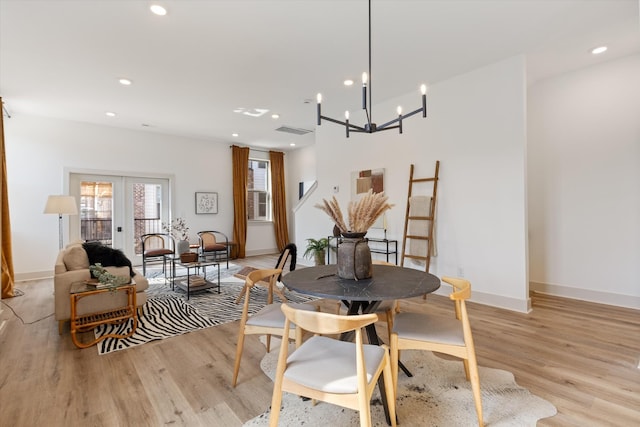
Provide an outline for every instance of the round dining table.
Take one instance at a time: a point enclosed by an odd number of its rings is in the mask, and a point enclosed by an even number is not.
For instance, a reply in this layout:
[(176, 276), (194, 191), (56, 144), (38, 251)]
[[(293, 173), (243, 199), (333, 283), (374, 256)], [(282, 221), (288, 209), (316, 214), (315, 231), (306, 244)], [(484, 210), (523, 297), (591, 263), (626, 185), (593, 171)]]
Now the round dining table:
[[(347, 306), (349, 315), (362, 314), (375, 312), (382, 301), (402, 299), (420, 296), (436, 291), (440, 286), (440, 279), (436, 276), (426, 272), (399, 266), (374, 264), (371, 278), (358, 280), (350, 279), (342, 279), (337, 275), (337, 264), (332, 264), (312, 267), (300, 268), (282, 276), (282, 282), (289, 290), (299, 293), (329, 299), (341, 300)], [(388, 425), (390, 424), (383, 375), (377, 380)], [(380, 345), (381, 341), (377, 334), (375, 324), (366, 326), (366, 332), (370, 344)], [(354, 333), (341, 335), (341, 340), (351, 340)], [(402, 369), (410, 375), (408, 371), (402, 365)]]

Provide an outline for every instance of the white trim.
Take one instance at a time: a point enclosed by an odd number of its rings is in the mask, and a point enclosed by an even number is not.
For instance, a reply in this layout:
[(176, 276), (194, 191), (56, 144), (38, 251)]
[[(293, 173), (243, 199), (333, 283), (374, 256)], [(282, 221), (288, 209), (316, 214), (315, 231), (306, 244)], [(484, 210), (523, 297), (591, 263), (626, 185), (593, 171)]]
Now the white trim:
[(603, 291), (597, 291), (572, 287), (568, 286), (544, 283), (536, 282), (530, 282), (530, 291), (533, 291), (556, 296), (615, 306), (636, 309), (640, 309), (640, 297), (636, 296), (619, 294)]
[[(532, 309), (531, 299), (529, 298), (524, 300), (492, 294), (485, 293), (476, 291), (472, 289), (472, 295), (468, 302), (476, 303), (509, 310), (524, 313), (529, 313)], [(441, 287), (436, 293), (437, 295), (449, 296), (450, 292), (446, 288)]]

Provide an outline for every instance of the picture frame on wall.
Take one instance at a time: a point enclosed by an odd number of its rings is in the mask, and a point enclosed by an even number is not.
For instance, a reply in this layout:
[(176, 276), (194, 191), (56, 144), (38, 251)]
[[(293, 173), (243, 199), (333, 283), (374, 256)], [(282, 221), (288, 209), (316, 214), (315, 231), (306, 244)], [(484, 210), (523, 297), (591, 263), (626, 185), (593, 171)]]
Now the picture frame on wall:
[(214, 192), (195, 192), (195, 204), (196, 214), (218, 214), (218, 193)]

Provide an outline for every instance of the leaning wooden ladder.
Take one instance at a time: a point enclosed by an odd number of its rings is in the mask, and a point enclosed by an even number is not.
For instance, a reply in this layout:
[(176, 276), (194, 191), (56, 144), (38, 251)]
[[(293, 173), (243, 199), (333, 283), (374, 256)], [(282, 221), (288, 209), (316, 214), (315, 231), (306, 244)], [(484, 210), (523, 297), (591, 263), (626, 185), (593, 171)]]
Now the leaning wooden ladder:
[[(402, 249), (401, 261), (400, 265), (404, 266), (405, 258), (418, 260), (425, 262), (425, 272), (429, 272), (430, 263), (433, 247), (434, 225), (435, 212), (439, 169), (439, 161), (436, 161), (435, 172), (434, 177), (424, 178), (414, 178), (414, 165), (411, 163), (409, 181), (407, 202), (404, 229), (404, 235)], [(432, 182), (433, 189), (429, 208), (429, 212), (427, 216), (410, 216), (410, 204), (412, 196), (414, 183), (424, 183), (427, 182)], [(426, 240), (426, 253), (407, 253), (407, 241), (412, 239), (417, 240)], [(427, 221), (425, 233), (420, 235), (413, 234), (408, 234), (410, 221)]]

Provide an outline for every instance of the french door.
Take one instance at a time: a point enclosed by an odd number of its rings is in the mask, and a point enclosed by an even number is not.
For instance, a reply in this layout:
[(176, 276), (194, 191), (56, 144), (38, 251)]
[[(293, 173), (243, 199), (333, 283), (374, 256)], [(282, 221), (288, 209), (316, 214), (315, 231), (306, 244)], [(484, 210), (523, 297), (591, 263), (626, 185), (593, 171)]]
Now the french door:
[(141, 249), (140, 236), (147, 233), (162, 232), (162, 224), (168, 222), (170, 209), (169, 180), (165, 178), (154, 178), (72, 173), (69, 179), (69, 193), (79, 201), (79, 215), (70, 217), (70, 240), (97, 241), (114, 248), (121, 249), (134, 265), (141, 264)]

